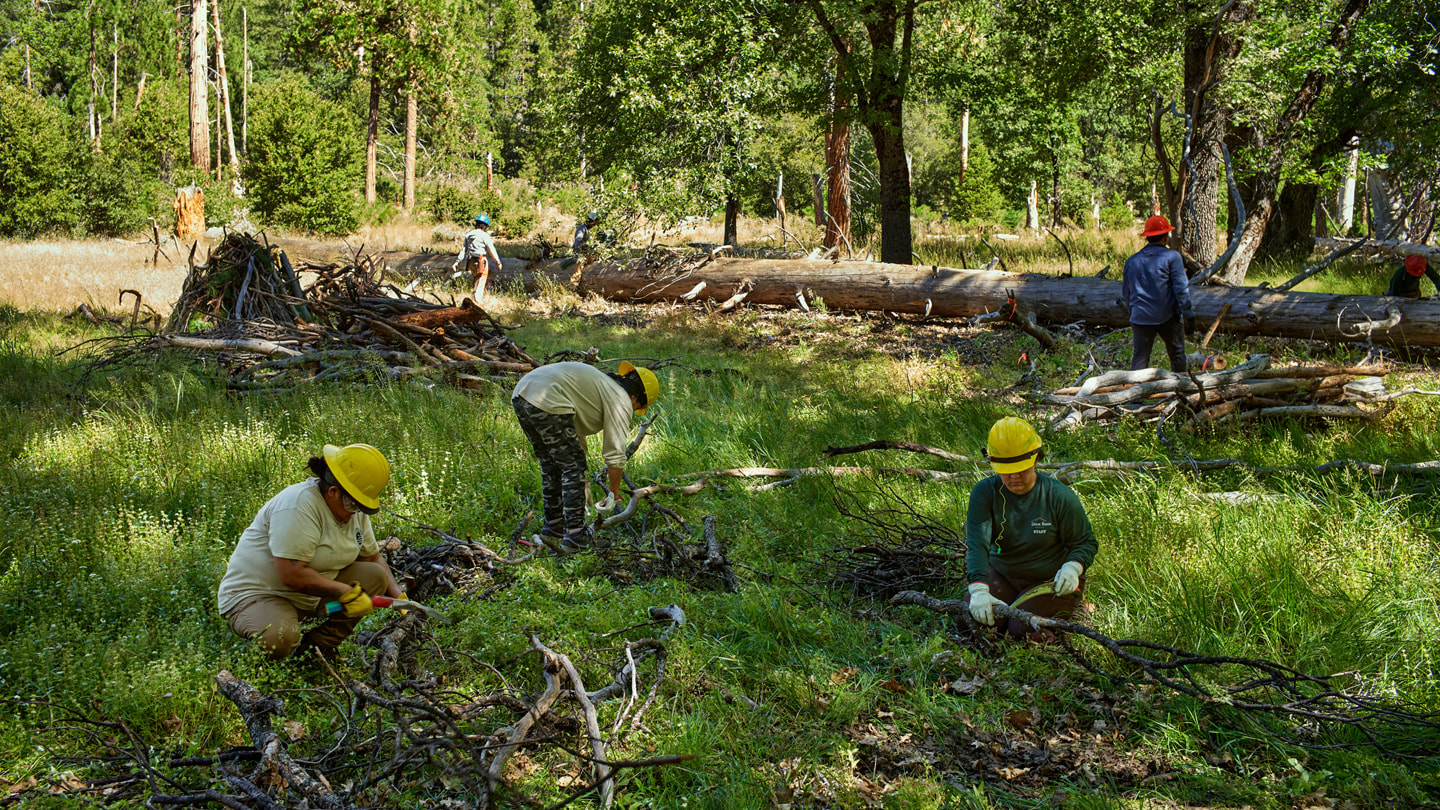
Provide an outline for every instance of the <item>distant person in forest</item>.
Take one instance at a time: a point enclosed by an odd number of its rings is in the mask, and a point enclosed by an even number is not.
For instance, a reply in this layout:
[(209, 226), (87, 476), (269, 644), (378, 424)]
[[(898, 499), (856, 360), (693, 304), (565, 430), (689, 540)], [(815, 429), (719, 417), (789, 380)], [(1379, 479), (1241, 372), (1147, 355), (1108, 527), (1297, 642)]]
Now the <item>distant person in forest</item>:
[[(994, 605), (1008, 605), (1030, 588), (1052, 582), (1054, 593), (1034, 596), (1018, 607), (1038, 616), (1064, 618), (1078, 609), (1085, 584), (1085, 574), (1098, 552), (1098, 543), (1084, 508), (1075, 492), (1055, 478), (1037, 472), (1036, 465), (1043, 456), (1042, 440), (1028, 421), (1008, 416), (995, 422), (988, 435), (985, 455), (996, 474), (980, 481), (971, 490), (965, 526), (968, 609), (975, 621), (985, 625), (995, 625)], [(1047, 636), (1012, 618), (1000, 629), (1010, 635), (1041, 640)]]
[(1428, 277), (1436, 289), (1436, 294), (1440, 294), (1440, 274), (1428, 266), (1426, 258), (1418, 253), (1406, 256), (1402, 265), (1392, 277), (1385, 295), (1418, 299), (1422, 297), (1420, 285), (1421, 277)]
[(490, 220), (487, 214), (479, 214), (473, 220), (474, 228), (464, 235), (460, 254), (452, 269), (471, 273), (474, 280), (473, 298), (477, 304), (481, 303), (486, 289), (488, 277), (491, 267), (497, 274), (501, 268), (501, 261), (493, 238), (489, 232)]
[[(381, 452), (368, 444), (325, 445), (321, 456), (310, 457), (308, 464), (312, 477), (283, 489), (262, 506), (237, 543), (218, 589), (218, 610), (233, 631), (245, 638), (258, 639), (262, 651), (274, 661), (308, 650), (333, 660), (333, 650), (352, 633), (358, 622), (372, 611), (371, 596), (404, 597), (378, 548), (369, 516), (379, 510), (379, 495), (389, 481), (390, 466)], [(302, 624), (317, 624), (302, 633)]]
[(658, 380), (653, 371), (622, 362), (613, 374), (579, 362), (561, 362), (544, 365), (522, 376), (514, 391), (512, 402), (519, 424), (531, 443), (540, 466), (544, 523), (536, 539), (561, 555), (585, 550), (591, 539), (586, 513), (587, 466), (585, 437), (603, 431), (602, 456), (607, 466), (607, 496), (598, 506), (602, 512), (620, 505), (629, 426), (634, 413), (643, 415), (659, 396)]
[(575, 254), (583, 255), (589, 252), (589, 246), (592, 230), (599, 223), (599, 213), (591, 210), (584, 221), (577, 222), (572, 247)]
[(1164, 342), (1172, 371), (1183, 374), (1186, 370), (1185, 333), (1194, 331), (1194, 316), (1188, 288), (1188, 278), (1180, 254), (1166, 245), (1170, 233), (1174, 229), (1165, 217), (1157, 215), (1148, 218), (1142, 234), (1148, 244), (1125, 261), (1123, 273), (1123, 298), (1132, 328), (1132, 347), (1131, 370), (1151, 368), (1150, 357), (1155, 339), (1158, 335)]

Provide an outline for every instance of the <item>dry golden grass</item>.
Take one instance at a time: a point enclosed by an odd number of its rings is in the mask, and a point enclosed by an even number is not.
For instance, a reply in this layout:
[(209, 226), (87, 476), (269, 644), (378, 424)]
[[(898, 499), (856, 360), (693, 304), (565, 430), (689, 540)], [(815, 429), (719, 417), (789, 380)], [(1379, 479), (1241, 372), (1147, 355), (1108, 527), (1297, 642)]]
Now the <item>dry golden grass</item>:
[[(0, 242), (0, 300), (21, 308), (69, 312), (82, 302), (97, 310), (128, 311), (134, 304), (128, 296), (123, 309), (118, 302), (119, 290), (136, 289), (142, 294), (144, 303), (162, 314), (168, 312), (179, 295), (187, 270), (184, 256), (177, 256), (173, 243), (167, 249), (169, 261), (162, 257), (157, 267), (146, 263), (153, 253), (153, 247), (114, 240), (19, 242)], [(203, 243), (197, 255), (204, 253)]]

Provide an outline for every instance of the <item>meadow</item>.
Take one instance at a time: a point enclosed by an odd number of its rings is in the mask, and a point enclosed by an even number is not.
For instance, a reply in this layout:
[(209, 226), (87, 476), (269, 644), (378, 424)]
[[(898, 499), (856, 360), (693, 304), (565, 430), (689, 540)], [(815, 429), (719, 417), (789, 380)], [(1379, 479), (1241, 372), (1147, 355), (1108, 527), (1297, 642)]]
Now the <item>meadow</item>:
[[(616, 577), (601, 554), (540, 558), (515, 568), (505, 587), (483, 598), (437, 600), (457, 622), (433, 628), (436, 648), (424, 663), (456, 691), (536, 693), (543, 682), (527, 633), (572, 656), (595, 682), (609, 680), (603, 635), (644, 622), (648, 606), (681, 604), (689, 619), (672, 637), (659, 700), (616, 756), (695, 755), (683, 764), (623, 773), (616, 806), (712, 808), (837, 807), (935, 808), (1416, 807), (1440, 803), (1440, 731), (1415, 734), (1399, 757), (1376, 752), (1345, 731), (1315, 736), (1137, 682), (1118, 682), (1086, 672), (1063, 649), (1011, 642), (989, 651), (964, 642), (944, 616), (861, 597), (834, 585), (827, 552), (864, 543), (874, 529), (839, 512), (837, 499), (878, 511), (902, 504), (940, 525), (962, 528), (969, 484), (986, 470), (882, 451), (843, 463), (930, 466), (967, 472), (957, 483), (931, 484), (878, 476), (814, 477), (762, 492), (740, 483), (656, 499), (694, 525), (714, 514), (729, 558), (744, 565), (737, 593), (700, 589), (673, 578)], [(503, 550), (525, 515), (538, 507), (538, 470), (504, 393), (397, 384), (250, 398), (227, 394), (216, 373), (174, 356), (86, 376), (86, 352), (62, 350), (116, 330), (61, 318), (59, 310), (0, 305), (0, 605), (0, 780), (0, 806), (77, 807), (106, 803), (103, 795), (64, 795), (64, 786), (105, 773), (121, 744), (78, 728), (76, 716), (117, 724), (155, 757), (209, 756), (249, 741), (234, 707), (215, 692), (215, 673), (224, 669), (286, 699), (296, 756), (325, 749), (341, 714), (329, 676), (289, 664), (268, 664), (215, 614), (215, 587), (238, 536), (267, 498), (305, 475), (304, 460), (326, 443), (372, 442), (386, 452), (395, 473), (383, 501), (395, 512)], [(1145, 639), (1207, 654), (1270, 659), (1315, 674), (1356, 671), (1373, 693), (1440, 710), (1440, 508), (1427, 481), (1301, 471), (1264, 477), (1237, 469), (1196, 475), (1179, 467), (1156, 474), (1085, 478), (1075, 484), (1100, 537), (1101, 553), (1089, 575), (1090, 624), (1112, 637)], [(1027, 367), (1016, 360), (1034, 344), (1012, 333), (855, 314), (744, 311), (727, 318), (688, 308), (628, 308), (551, 288), (534, 296), (503, 290), (493, 309), (532, 356), (597, 346), (603, 358), (679, 358), (663, 371), (659, 415), (628, 469), (638, 482), (725, 467), (825, 465), (824, 448), (884, 439), (913, 441), (975, 456), (996, 417), (1047, 413), (1009, 387)], [(1185, 437), (1194, 458), (1238, 457), (1259, 465), (1312, 465), (1338, 458), (1407, 462), (1440, 459), (1440, 399), (1410, 396), (1378, 424), (1281, 421)], [(1150, 427), (1130, 422), (1046, 436), (1049, 459), (1163, 459), (1169, 452)], [(571, 755), (537, 749), (505, 795), (509, 806), (555, 807), (579, 768)], [(1129, 349), (1126, 334), (1101, 334), (1041, 358), (1040, 372), (1056, 388), (1084, 369), (1087, 350), (1112, 361)], [(1214, 347), (1233, 356), (1260, 350), (1295, 359), (1359, 359), (1362, 349), (1217, 336)], [(1092, 274), (1134, 247), (1093, 236), (1073, 244), (1078, 272)], [(1383, 285), (1382, 269), (1356, 262), (1309, 283), (1342, 292)], [(422, 791), (354, 797), (364, 807), (448, 807), (446, 794)], [(1063, 270), (1066, 259), (1040, 242), (1003, 247), (1023, 269)], [(426, 531), (382, 513), (376, 531), (415, 546), (435, 542)], [(1406, 383), (1440, 389), (1428, 365), (1403, 366)], [(1205, 496), (1218, 491), (1265, 496), (1235, 505)], [(362, 652), (350, 643), (341, 674), (358, 672)], [(943, 247), (920, 244), (921, 260), (943, 264)], [(969, 695), (949, 687), (961, 677), (984, 682)], [(959, 598), (958, 583), (932, 595)], [(602, 728), (616, 709), (601, 705)]]

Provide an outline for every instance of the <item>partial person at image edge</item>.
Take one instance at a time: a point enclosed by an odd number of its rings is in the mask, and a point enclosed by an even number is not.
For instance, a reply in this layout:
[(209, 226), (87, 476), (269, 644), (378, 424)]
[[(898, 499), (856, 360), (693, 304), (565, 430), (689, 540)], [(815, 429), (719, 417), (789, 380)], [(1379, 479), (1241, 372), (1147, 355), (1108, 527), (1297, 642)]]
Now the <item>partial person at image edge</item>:
[(1417, 299), (1421, 297), (1420, 279), (1427, 276), (1435, 286), (1437, 294), (1440, 294), (1440, 273), (1429, 267), (1426, 258), (1419, 254), (1411, 254), (1406, 256), (1400, 268), (1394, 273), (1384, 295)]
[[(971, 491), (965, 526), (969, 613), (980, 624), (995, 625), (994, 605), (1012, 603), (1021, 593), (1050, 580), (1056, 593), (1034, 597), (1023, 603), (1023, 609), (1038, 616), (1064, 618), (1078, 610), (1088, 571), (1098, 551), (1098, 543), (1084, 508), (1075, 492), (1059, 481), (1035, 469), (1044, 452), (1041, 439), (1029, 422), (1008, 416), (993, 424), (987, 439), (986, 456), (996, 474), (977, 483)], [(1000, 630), (1013, 636), (1048, 641), (1048, 634), (1036, 632), (1023, 623), (1010, 618)]]
[[(262, 506), (234, 549), (217, 592), (218, 609), (233, 631), (245, 638), (258, 639), (263, 652), (274, 661), (311, 650), (333, 660), (334, 650), (372, 610), (370, 597), (384, 594), (398, 599), (404, 596), (379, 550), (369, 516), (379, 510), (379, 497), (390, 477), (389, 463), (376, 447), (354, 443), (343, 448), (325, 444), (321, 456), (311, 457), (306, 464), (314, 476), (285, 488)], [(315, 621), (320, 624), (302, 633), (301, 626)]]

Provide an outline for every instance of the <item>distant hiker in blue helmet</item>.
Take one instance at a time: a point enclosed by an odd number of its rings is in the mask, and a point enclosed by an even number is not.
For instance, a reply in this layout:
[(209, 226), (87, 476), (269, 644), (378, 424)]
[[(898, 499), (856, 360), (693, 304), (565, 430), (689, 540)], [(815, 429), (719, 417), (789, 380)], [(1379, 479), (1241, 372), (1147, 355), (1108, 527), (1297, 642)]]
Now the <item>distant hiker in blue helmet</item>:
[(592, 229), (598, 224), (600, 216), (597, 211), (590, 211), (585, 220), (577, 223), (572, 244), (572, 248), (575, 254), (584, 255), (590, 252), (589, 244)]
[(490, 220), (487, 214), (479, 214), (473, 220), (474, 228), (465, 234), (459, 256), (452, 268), (458, 272), (462, 269), (472, 274), (475, 286), (473, 296), (476, 303), (481, 303), (484, 296), (491, 267), (498, 273), (501, 268), (501, 262), (493, 238), (489, 232)]

